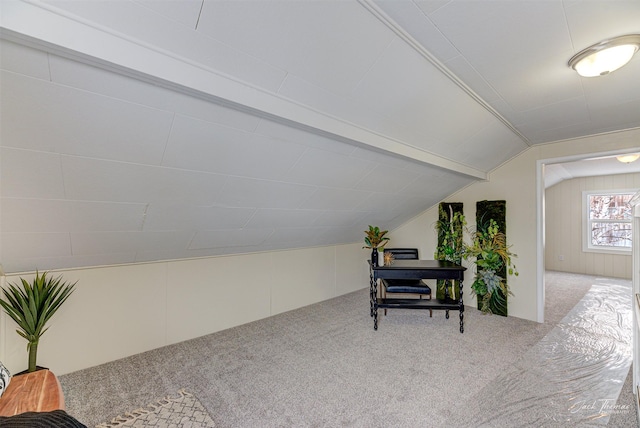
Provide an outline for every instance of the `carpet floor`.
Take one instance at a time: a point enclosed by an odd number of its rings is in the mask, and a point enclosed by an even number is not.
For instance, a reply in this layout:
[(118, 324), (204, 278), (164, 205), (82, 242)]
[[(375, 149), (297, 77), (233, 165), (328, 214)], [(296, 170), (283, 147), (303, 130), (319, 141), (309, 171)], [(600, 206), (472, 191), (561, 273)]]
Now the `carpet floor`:
[[(445, 427), (455, 421), (456, 426), (526, 426), (531, 417), (515, 414), (498, 422), (492, 415), (500, 414), (501, 408), (478, 408), (476, 398), (508, 372), (545, 338), (582, 299), (599, 279), (589, 276), (548, 272), (547, 277), (545, 323), (537, 323), (512, 317), (486, 316), (470, 306), (465, 309), (465, 334), (459, 334), (457, 311), (447, 320), (443, 312), (434, 312), (432, 319), (427, 311), (391, 310), (380, 318), (378, 331), (374, 331), (369, 313), (368, 290), (363, 290), (269, 318), (84, 370), (60, 376), (68, 412), (88, 426), (93, 426), (185, 388), (199, 400), (218, 427)], [(609, 379), (623, 389), (616, 402), (628, 409), (588, 423), (597, 426), (636, 426), (629, 374), (619, 379)], [(552, 408), (534, 405), (521, 410), (543, 422), (535, 426), (584, 426), (585, 420), (557, 421)], [(629, 281), (612, 280), (615, 284), (631, 286)], [(526, 385), (515, 393), (527, 395)], [(573, 396), (580, 398), (580, 391), (572, 391)]]

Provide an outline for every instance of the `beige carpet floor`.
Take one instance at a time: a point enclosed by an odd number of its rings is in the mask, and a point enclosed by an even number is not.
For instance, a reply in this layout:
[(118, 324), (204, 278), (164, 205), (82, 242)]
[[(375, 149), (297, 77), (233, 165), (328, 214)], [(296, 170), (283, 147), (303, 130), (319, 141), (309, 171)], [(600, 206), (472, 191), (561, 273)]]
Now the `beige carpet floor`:
[[(369, 313), (368, 290), (363, 290), (266, 319), (60, 377), (69, 412), (90, 427), (184, 388), (196, 396), (218, 427), (446, 427), (454, 420), (461, 426), (477, 426), (478, 421), (492, 420), (472, 406), (474, 398), (494, 382), (539, 343), (586, 294), (597, 278), (586, 276), (548, 272), (546, 322), (542, 324), (511, 317), (486, 316), (470, 306), (465, 310), (465, 333), (459, 334), (457, 312), (447, 319), (441, 311), (429, 318), (428, 311), (393, 310), (381, 317), (378, 331), (374, 331)], [(608, 418), (609, 426), (635, 426), (635, 410)], [(554, 410), (532, 406), (526, 411), (538, 419)], [(526, 426), (531, 417), (514, 415), (508, 426)], [(557, 424), (551, 416), (543, 426), (568, 426), (572, 424)], [(617, 401), (634, 399), (624, 392)], [(500, 408), (480, 410), (494, 415)], [(621, 385), (627, 378), (609, 380)]]

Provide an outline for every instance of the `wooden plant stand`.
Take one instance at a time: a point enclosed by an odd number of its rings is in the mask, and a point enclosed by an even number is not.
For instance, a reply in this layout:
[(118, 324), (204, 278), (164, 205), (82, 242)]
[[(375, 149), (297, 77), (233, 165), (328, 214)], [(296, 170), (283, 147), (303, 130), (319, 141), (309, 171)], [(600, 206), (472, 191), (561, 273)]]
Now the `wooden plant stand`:
[(56, 410), (64, 410), (64, 398), (61, 386), (56, 376), (49, 370), (44, 369), (33, 372), (17, 375), (12, 377), (8, 387), (0, 399), (0, 416), (12, 416), (26, 412), (46, 412)]

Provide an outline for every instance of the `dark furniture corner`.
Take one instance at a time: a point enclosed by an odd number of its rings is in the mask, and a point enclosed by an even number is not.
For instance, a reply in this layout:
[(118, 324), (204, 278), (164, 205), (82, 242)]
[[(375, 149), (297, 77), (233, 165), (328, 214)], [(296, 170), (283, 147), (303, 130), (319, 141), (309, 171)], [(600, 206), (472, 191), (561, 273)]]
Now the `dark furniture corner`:
[[(389, 279), (381, 279), (382, 286), (381, 289), (382, 298), (386, 298), (387, 293), (395, 294), (414, 294), (418, 295), (420, 299), (425, 298), (430, 301), (432, 297), (431, 288), (421, 279)], [(395, 260), (419, 260), (418, 248), (390, 248), (384, 250), (385, 253), (390, 252), (393, 256)], [(384, 315), (387, 315), (387, 308), (384, 308)], [(432, 315), (432, 310), (430, 310), (430, 318)]]
[(395, 260), (404, 259), (419, 259), (418, 252), (418, 248), (386, 248), (383, 252), (388, 252), (393, 254)]
[[(448, 261), (404, 259), (399, 259), (389, 266), (373, 266), (370, 261), (370, 316), (374, 318), (374, 330), (378, 329), (378, 309), (396, 308), (413, 309), (445, 310), (448, 319), (450, 310), (459, 310), (460, 332), (464, 333), (464, 322), (463, 283), (465, 267)], [(394, 281), (399, 280), (412, 281), (424, 279), (446, 279), (459, 281), (460, 289), (459, 300), (455, 301), (450, 299), (415, 299), (389, 298), (385, 296), (378, 298), (378, 278), (383, 285), (390, 280)]]

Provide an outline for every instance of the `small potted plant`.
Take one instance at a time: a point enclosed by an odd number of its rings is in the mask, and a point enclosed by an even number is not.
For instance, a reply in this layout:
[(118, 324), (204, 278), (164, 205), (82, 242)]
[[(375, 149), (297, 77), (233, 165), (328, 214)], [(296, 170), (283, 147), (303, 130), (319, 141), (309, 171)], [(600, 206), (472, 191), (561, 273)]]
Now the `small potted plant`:
[(385, 236), (388, 232), (388, 230), (380, 230), (380, 228), (369, 225), (369, 230), (365, 232), (365, 237), (364, 241), (366, 245), (363, 248), (373, 249), (372, 250), (371, 260), (372, 266), (378, 266), (378, 250), (383, 248), (388, 242), (389, 238)]
[(47, 330), (46, 324), (54, 314), (73, 292), (76, 283), (70, 284), (63, 282), (61, 276), (54, 278), (48, 277), (46, 272), (41, 274), (37, 273), (31, 284), (21, 277), (21, 286), (9, 283), (8, 289), (2, 289), (5, 299), (0, 298), (0, 304), (11, 318), (17, 323), (18, 327), (17, 333), (27, 340), (28, 360), (28, 367), (27, 372), (35, 372), (37, 367), (36, 363), (38, 346), (40, 338)]

